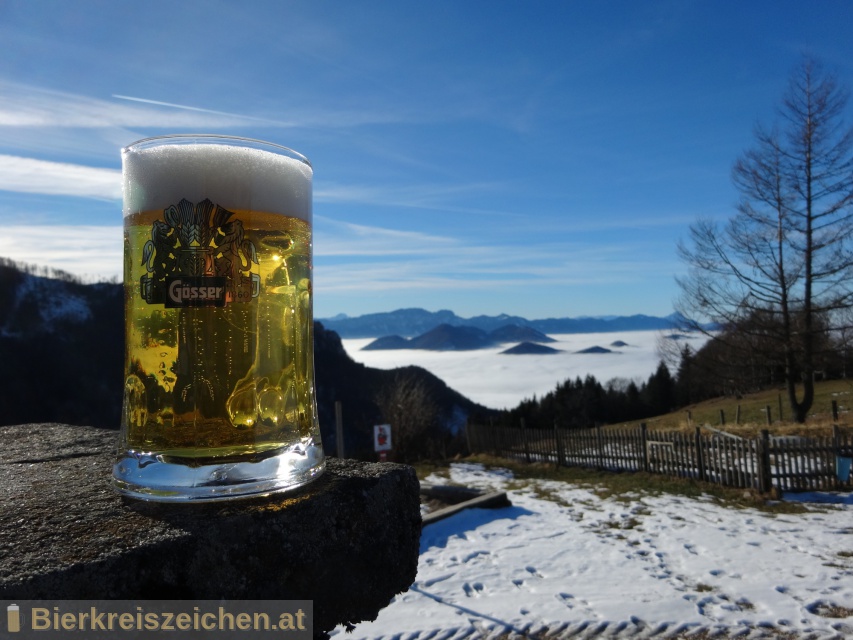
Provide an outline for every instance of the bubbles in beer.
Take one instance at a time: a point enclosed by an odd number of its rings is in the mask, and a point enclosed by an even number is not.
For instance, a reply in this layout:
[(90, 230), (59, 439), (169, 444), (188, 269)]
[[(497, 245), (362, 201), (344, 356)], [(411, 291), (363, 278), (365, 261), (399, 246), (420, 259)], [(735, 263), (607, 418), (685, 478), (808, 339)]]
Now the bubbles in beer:
[[(129, 445), (186, 457), (262, 452), (292, 445), (294, 439), (309, 438), (319, 443), (319, 429), (314, 408), (313, 365), (309, 356), (312, 337), (310, 227), (306, 221), (279, 215), (234, 211), (245, 227), (246, 237), (257, 246), (259, 295), (247, 301), (229, 301), (223, 308), (163, 308), (163, 304), (150, 304), (140, 295), (139, 282), (147, 267), (134, 257), (125, 281), (132, 291), (128, 295), (128, 328), (132, 352), (127, 357), (137, 363), (138, 370), (132, 369), (128, 360), (126, 375), (136, 374), (133, 398), (146, 394), (147, 400), (135, 403), (134, 418), (127, 418)], [(126, 218), (126, 232), (131, 238), (131, 250), (141, 251), (151, 232), (151, 225), (164, 214), (157, 210)], [(241, 258), (234, 256), (235, 267)]]
[(142, 381), (135, 375), (129, 375), (125, 381), (124, 398), (124, 406), (125, 420), (128, 425), (134, 427), (143, 427), (146, 423), (148, 418), (147, 401), (147, 395), (145, 387)]

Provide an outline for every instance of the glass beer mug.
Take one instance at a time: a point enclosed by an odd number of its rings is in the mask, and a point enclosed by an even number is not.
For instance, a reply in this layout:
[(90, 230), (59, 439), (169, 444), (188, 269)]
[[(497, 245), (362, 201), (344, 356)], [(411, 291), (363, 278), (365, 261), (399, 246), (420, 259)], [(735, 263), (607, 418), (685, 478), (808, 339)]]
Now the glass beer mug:
[(147, 138), (122, 149), (124, 192), (124, 284), (126, 340), (124, 394), (119, 453), (113, 468), (113, 485), (122, 493), (144, 499), (163, 501), (215, 500), (269, 493), (297, 487), (319, 476), (325, 467), (316, 408), (313, 360), (312, 264), (312, 168), (307, 159), (290, 149), (259, 141), (211, 134)]

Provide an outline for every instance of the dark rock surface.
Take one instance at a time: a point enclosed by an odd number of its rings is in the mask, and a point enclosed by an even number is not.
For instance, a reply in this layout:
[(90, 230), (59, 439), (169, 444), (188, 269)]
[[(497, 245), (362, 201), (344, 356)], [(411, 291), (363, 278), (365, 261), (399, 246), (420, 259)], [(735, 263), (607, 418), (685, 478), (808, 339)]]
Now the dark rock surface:
[(373, 619), (394, 595), (408, 589), (416, 575), (421, 524), (418, 481), (411, 467), (328, 458), (326, 473), (302, 490), (271, 497), (203, 504), (171, 505), (141, 502), (120, 497), (108, 485), (116, 431), (56, 424), (31, 424), (0, 427), (3, 448), (0, 452), (0, 599), (138, 599), (313, 600), (315, 635), (321, 636), (338, 625)]

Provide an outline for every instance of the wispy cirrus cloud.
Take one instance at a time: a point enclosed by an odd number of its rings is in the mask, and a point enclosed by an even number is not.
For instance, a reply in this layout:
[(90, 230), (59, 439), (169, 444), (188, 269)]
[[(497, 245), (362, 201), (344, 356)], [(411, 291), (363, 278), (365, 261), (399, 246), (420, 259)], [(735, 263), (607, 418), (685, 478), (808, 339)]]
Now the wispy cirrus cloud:
[(338, 221), (322, 216), (315, 216), (315, 246), (315, 252), (319, 257), (370, 256), (375, 258), (397, 256), (410, 256), (424, 254), (446, 253), (460, 247), (460, 242), (453, 238), (420, 232), (405, 231), (374, 226)]
[(427, 210), (478, 216), (525, 217), (523, 212), (485, 207), (467, 206), (458, 203), (469, 199), (496, 194), (506, 190), (506, 183), (477, 182), (479, 183), (435, 184), (427, 183), (392, 186), (326, 184), (316, 186), (313, 196), (315, 202), (333, 204), (354, 204)]
[(566, 241), (534, 245), (493, 243), (483, 241), (339, 222), (323, 217), (315, 232), (316, 288), (320, 291), (350, 294), (426, 290), (458, 290), (506, 292), (516, 287), (546, 286), (599, 285), (640, 281), (649, 276), (670, 276), (673, 265), (662, 257), (659, 262), (632, 258), (638, 254), (637, 247), (624, 243), (605, 246)]
[(343, 128), (371, 124), (386, 124), (419, 121), (422, 117), (409, 111), (396, 110), (391, 108), (331, 109), (325, 106), (299, 109), (285, 108), (277, 104), (268, 106), (278, 113), (285, 113), (289, 115), (288, 119), (275, 118), (245, 113), (241, 114), (170, 102), (147, 98), (112, 94), (113, 98), (166, 109), (175, 112), (188, 112), (190, 118), (194, 114), (201, 116), (219, 117), (230, 119), (230, 126), (268, 126), (274, 128), (312, 127), (329, 128)]
[(0, 126), (23, 127), (68, 127), (81, 128), (146, 127), (180, 128), (192, 126), (228, 127), (246, 123), (245, 119), (231, 114), (193, 112), (180, 109), (167, 109), (131, 104), (27, 85), (0, 81)]
[(505, 183), (489, 182), (468, 183), (404, 185), (393, 187), (382, 187), (367, 185), (328, 184), (314, 193), (315, 200), (326, 202), (358, 202), (370, 204), (379, 204), (383, 203), (398, 204), (404, 203), (413, 206), (428, 206), (439, 200), (452, 196), (491, 193), (505, 189)]
[[(473, 293), (489, 291), (502, 295), (540, 287), (597, 286), (641, 281), (645, 278), (671, 274), (672, 265), (664, 261), (635, 260), (628, 257), (636, 252), (630, 246), (592, 247), (577, 243), (557, 243), (541, 246), (504, 246), (416, 232), (324, 220), (315, 234), (315, 289), (319, 296), (336, 293), (354, 297), (360, 294), (469, 291)], [(6, 225), (0, 239), (0, 256), (27, 263), (53, 267), (90, 279), (120, 278), (122, 273), (122, 230), (121, 226), (35, 225)]]
[(121, 171), (114, 169), (90, 167), (76, 164), (55, 162), (16, 156), (0, 154), (0, 190), (28, 193), (110, 199), (120, 200), (122, 196)]
[(60, 225), (7, 225), (0, 236), (0, 255), (20, 262), (59, 269), (89, 279), (97, 280), (122, 277), (123, 263), (122, 226)]
[(567, 264), (551, 262), (553, 256), (521, 255), (513, 262), (500, 263), (500, 247), (480, 248), (480, 260), (468, 258), (456, 261), (450, 256), (437, 257), (433, 260), (410, 260), (405, 262), (371, 261), (329, 265), (320, 263), (315, 269), (315, 287), (318, 292), (357, 295), (361, 293), (432, 291), (469, 291), (481, 293), (510, 294), (513, 290), (577, 286), (588, 287), (641, 282), (651, 274), (669, 276), (669, 265), (632, 262), (620, 264), (603, 262), (594, 266), (578, 261)]
[(273, 120), (241, 114), (226, 112), (204, 108), (137, 97), (114, 94), (111, 96), (116, 99), (157, 106), (206, 114), (249, 120), (258, 123), (268, 124), (278, 126), (295, 126), (296, 123), (278, 120)]
[(114, 127), (180, 129), (221, 129), (263, 125), (274, 128), (307, 127), (341, 128), (371, 124), (411, 122), (423, 120), (425, 115), (391, 107), (375, 108), (367, 105), (362, 108), (330, 108), (325, 106), (294, 108), (271, 101), (259, 110), (287, 114), (286, 118), (268, 117), (263, 113), (236, 113), (159, 100), (153, 97), (112, 94), (111, 100), (0, 80), (0, 126), (103, 128)]

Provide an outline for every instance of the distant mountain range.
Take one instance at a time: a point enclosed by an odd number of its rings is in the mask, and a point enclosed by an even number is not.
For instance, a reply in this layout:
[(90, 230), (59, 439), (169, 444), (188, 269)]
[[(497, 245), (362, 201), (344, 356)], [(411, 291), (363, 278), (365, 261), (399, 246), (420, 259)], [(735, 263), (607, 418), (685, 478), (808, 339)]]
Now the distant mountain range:
[[(596, 333), (649, 330), (671, 330), (678, 327), (683, 318), (676, 314), (663, 317), (639, 315), (598, 318), (554, 318), (534, 320), (504, 314), (496, 316), (477, 316), (470, 318), (463, 318), (448, 310), (431, 312), (417, 307), (389, 312), (369, 314), (353, 317), (339, 315), (332, 318), (320, 319), (324, 326), (334, 331), (343, 338), (376, 338), (390, 336), (401, 338), (411, 338), (425, 334), (442, 325), (475, 328), (488, 333), (507, 326), (528, 327), (544, 334)], [(519, 340), (530, 341), (527, 337)]]
[[(120, 424), (124, 386), (124, 292), (121, 283), (83, 284), (68, 274), (25, 265), (0, 257), (0, 425), (53, 422), (115, 428)], [(384, 422), (376, 399), (404, 381), (422, 386), (435, 406), (439, 421), (452, 433), (470, 416), (491, 415), (492, 411), (465, 398), (427, 370), (413, 366), (389, 370), (373, 369), (356, 362), (347, 354), (338, 335), (315, 322), (314, 329), (315, 376), (318, 412), (323, 441), (328, 451), (336, 451), (336, 401), (342, 404), (348, 456), (373, 456), (373, 425)]]
[(409, 340), (399, 335), (383, 336), (362, 348), (365, 350), (404, 349), (420, 349), (442, 351), (456, 351), (486, 348), (510, 342), (544, 343), (555, 342), (552, 338), (530, 327), (515, 325), (506, 325), (489, 332), (476, 327), (442, 324), (431, 330)]

